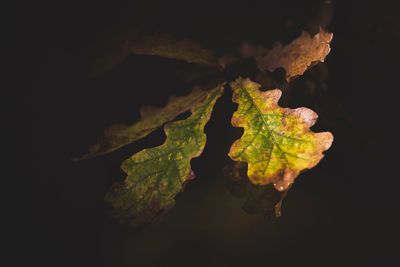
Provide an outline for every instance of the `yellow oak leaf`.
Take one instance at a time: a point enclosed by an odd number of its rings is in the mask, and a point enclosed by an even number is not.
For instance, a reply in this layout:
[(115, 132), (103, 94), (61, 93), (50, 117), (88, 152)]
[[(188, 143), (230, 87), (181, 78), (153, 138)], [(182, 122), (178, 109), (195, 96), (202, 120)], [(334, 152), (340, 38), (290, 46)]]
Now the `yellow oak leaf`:
[(277, 190), (284, 191), (290, 186), (302, 170), (314, 168), (324, 156), (323, 152), (329, 148), (333, 141), (333, 135), (329, 132), (314, 133), (309, 128), (316, 122), (318, 115), (313, 111), (304, 107), (293, 109), (279, 107), (278, 102), (282, 94), (279, 89), (270, 90), (265, 92), (259, 90), (260, 85), (247, 79), (239, 78), (230, 84), (233, 91), (233, 101), (239, 105), (232, 118), (232, 125), (236, 127), (244, 127), (244, 132), (242, 137), (234, 142), (228, 155), (235, 161), (248, 162), (248, 177), (252, 183), (262, 185), (273, 183)]

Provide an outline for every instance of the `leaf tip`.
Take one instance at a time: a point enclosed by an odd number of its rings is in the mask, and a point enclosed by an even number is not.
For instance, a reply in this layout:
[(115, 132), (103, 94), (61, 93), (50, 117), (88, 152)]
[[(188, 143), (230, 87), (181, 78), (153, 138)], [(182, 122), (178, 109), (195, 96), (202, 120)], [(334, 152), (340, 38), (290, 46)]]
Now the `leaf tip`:
[(334, 140), (334, 137), (332, 133), (330, 132), (318, 132), (320, 133), (315, 133), (317, 138), (318, 147), (319, 147), (324, 151), (328, 150), (331, 146)]
[(313, 126), (316, 122), (318, 118), (318, 114), (312, 110), (308, 108), (302, 107), (294, 109), (289, 109), (286, 113), (286, 114), (290, 114), (298, 117), (309, 127)]

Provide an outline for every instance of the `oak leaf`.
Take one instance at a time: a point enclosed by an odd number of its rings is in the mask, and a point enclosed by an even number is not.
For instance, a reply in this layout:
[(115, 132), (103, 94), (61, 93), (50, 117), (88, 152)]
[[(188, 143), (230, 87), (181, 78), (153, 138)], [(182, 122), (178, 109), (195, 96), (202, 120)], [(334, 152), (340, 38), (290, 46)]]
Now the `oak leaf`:
[(333, 38), (333, 34), (320, 29), (320, 31), (312, 37), (308, 32), (304, 32), (296, 39), (284, 47), (280, 42), (275, 43), (272, 49), (267, 49), (261, 46), (255, 46), (248, 44), (244, 44), (241, 48), (241, 53), (243, 57), (254, 57), (257, 65), (259, 69), (264, 71), (267, 70), (272, 72), (278, 68), (284, 68), (286, 72), (286, 80), (288, 81), (297, 76), (301, 75), (310, 67), (319, 62), (323, 62), (330, 51), (330, 43)]
[(113, 212), (114, 218), (120, 222), (136, 225), (154, 221), (162, 214), (169, 210), (175, 203), (174, 197), (181, 191), (186, 181), (194, 178), (194, 174), (190, 166), (191, 159), (199, 156), (203, 151), (206, 141), (206, 136), (204, 132), (204, 128), (209, 119), (216, 101), (221, 95), (223, 91), (223, 86), (221, 85), (209, 92), (204, 100), (197, 103), (191, 108), (191, 115), (186, 119), (169, 123), (164, 126), (164, 130), (166, 134), (166, 140), (164, 144), (153, 148), (143, 150), (135, 154), (123, 162), (121, 167), (127, 174), (125, 181), (115, 184), (107, 195), (105, 199), (108, 204), (113, 207)]
[(272, 184), (264, 185), (265, 186), (256, 185), (250, 182), (247, 176), (247, 164), (240, 162), (235, 162), (229, 164), (224, 167), (224, 176), (226, 181), (226, 185), (229, 191), (236, 197), (244, 200), (242, 208), (247, 214), (257, 214), (261, 213), (270, 218), (274, 215), (278, 218), (280, 215), (280, 204), (282, 201), (282, 197), (284, 193), (277, 191)]
[(188, 95), (177, 97), (170, 97), (166, 106), (162, 108), (154, 107), (142, 107), (140, 111), (141, 119), (131, 125), (117, 124), (110, 127), (104, 131), (104, 135), (100, 138), (98, 143), (94, 145), (89, 149), (89, 153), (81, 157), (80, 159), (86, 159), (109, 153), (117, 149), (134, 142), (144, 137), (160, 127), (164, 124), (172, 120), (180, 114), (190, 110), (195, 104), (203, 99), (207, 96), (208, 92), (195, 87)]
[(188, 39), (183, 39), (179, 40), (167, 34), (157, 34), (141, 38), (137, 36), (140, 30), (138, 30), (131, 32), (122, 34), (107, 47), (103, 49), (104, 51), (95, 57), (90, 67), (88, 78), (94, 78), (111, 70), (115, 67), (120, 64), (131, 54), (157, 56), (163, 57), (171, 59), (182, 60), (191, 63), (214, 67), (223, 67), (224, 62), (217, 58), (213, 51), (201, 47), (200, 45), (193, 41)]
[(329, 132), (314, 133), (309, 128), (316, 122), (318, 115), (313, 111), (303, 107), (295, 109), (283, 108), (277, 105), (282, 93), (278, 88), (264, 92), (259, 90), (260, 85), (247, 79), (240, 78), (230, 84), (233, 91), (233, 101), (238, 103), (238, 110), (233, 114), (232, 125), (236, 127), (244, 127), (244, 132), (242, 137), (234, 142), (228, 155), (235, 161), (248, 162), (248, 177), (252, 183), (262, 185), (273, 183), (276, 189), (280, 191), (286, 190), (302, 170), (316, 166), (323, 157), (323, 152), (330, 148), (334, 136)]
[(186, 39), (178, 40), (169, 35), (163, 34), (148, 37), (141, 40), (135, 41), (129, 44), (128, 46), (131, 51), (136, 54), (147, 55), (154, 55), (172, 59), (183, 60), (189, 63), (193, 63), (214, 66), (218, 66), (218, 61), (215, 56), (213, 51), (205, 49), (199, 46), (196, 42)]

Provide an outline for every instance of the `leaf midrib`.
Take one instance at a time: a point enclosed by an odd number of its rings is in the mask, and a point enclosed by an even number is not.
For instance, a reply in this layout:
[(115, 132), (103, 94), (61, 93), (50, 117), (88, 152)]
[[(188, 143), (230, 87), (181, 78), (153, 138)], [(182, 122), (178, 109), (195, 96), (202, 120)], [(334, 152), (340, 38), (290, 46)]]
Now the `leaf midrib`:
[[(263, 123), (266, 127), (266, 128), (269, 133), (273, 143), (271, 150), (272, 151), (273, 151), (275, 145), (277, 147), (284, 158), (285, 161), (288, 166), (292, 166), (291, 165), (286, 156), (286, 152), (282, 150), (282, 149), (276, 141), (274, 137), (273, 132), (270, 128), (268, 124), (265, 120), (263, 114), (260, 109), (257, 105), (253, 100), (251, 96), (247, 90), (241, 84), (239, 87), (245, 94), (247, 99), (251, 102), (253, 107), (257, 110), (257, 112), (261, 118)], [(260, 131), (256, 133), (258, 135)], [(244, 148), (242, 152), (243, 154), (244, 150)], [(271, 151), (271, 156), (270, 154), (271, 157), (272, 153)], [(245, 150), (247, 148), (246, 146)], [(256, 137), (253, 139), (254, 140)]]

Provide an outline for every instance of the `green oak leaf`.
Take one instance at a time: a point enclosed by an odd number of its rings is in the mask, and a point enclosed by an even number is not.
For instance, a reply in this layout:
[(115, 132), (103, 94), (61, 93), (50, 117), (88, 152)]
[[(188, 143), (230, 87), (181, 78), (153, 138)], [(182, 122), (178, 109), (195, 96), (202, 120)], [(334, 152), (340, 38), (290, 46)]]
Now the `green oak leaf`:
[(117, 124), (110, 127), (104, 131), (104, 135), (100, 138), (98, 143), (89, 148), (89, 153), (78, 159), (87, 159), (109, 153), (117, 149), (134, 142), (146, 136), (166, 123), (172, 120), (180, 114), (186, 112), (196, 104), (207, 96), (208, 92), (195, 87), (190, 94), (178, 97), (170, 97), (166, 106), (162, 108), (154, 107), (142, 107), (140, 111), (141, 119), (131, 125)]
[(190, 162), (192, 158), (200, 156), (204, 148), (206, 141), (206, 136), (204, 132), (204, 128), (209, 119), (216, 101), (221, 95), (223, 91), (223, 84), (209, 91), (204, 100), (200, 101), (191, 107), (191, 115), (186, 119), (169, 123), (164, 126), (164, 130), (166, 134), (166, 140), (164, 144), (153, 148), (143, 150), (135, 154), (123, 162), (121, 167), (127, 174), (125, 181), (117, 183), (113, 186), (111, 190), (106, 196), (105, 200), (113, 209), (113, 217), (118, 221), (122, 223), (129, 223), (135, 225), (139, 225), (147, 222), (151, 222), (170, 209), (174, 204), (176, 195), (181, 192), (186, 181), (194, 178), (194, 174), (190, 166)]
[(295, 109), (283, 108), (277, 105), (282, 93), (278, 88), (264, 92), (259, 90), (260, 85), (247, 79), (240, 78), (230, 84), (233, 91), (233, 101), (238, 104), (238, 110), (233, 114), (232, 125), (236, 127), (244, 127), (244, 132), (242, 137), (234, 142), (228, 155), (235, 161), (248, 162), (248, 168), (247, 174), (252, 183), (262, 185), (272, 183), (278, 191), (284, 191), (290, 186), (302, 170), (316, 166), (323, 157), (323, 152), (331, 146), (334, 136), (329, 132), (314, 133), (309, 128), (316, 122), (318, 115), (313, 111), (303, 107)]

